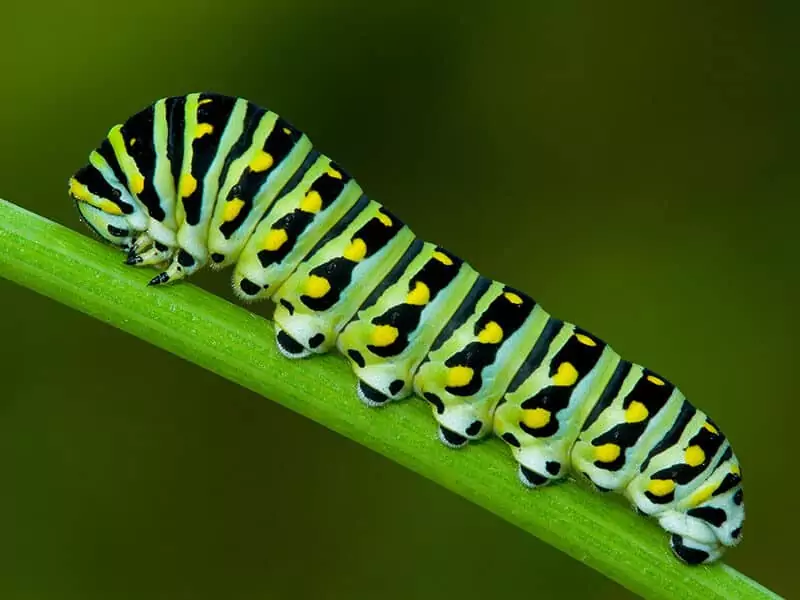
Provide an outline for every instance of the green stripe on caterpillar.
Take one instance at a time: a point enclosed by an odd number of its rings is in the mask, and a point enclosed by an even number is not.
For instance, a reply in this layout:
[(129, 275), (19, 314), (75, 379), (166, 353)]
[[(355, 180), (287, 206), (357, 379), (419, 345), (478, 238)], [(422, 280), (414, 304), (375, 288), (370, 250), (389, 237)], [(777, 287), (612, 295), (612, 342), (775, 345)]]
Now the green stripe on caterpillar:
[(203, 92), (159, 100), (112, 130), (68, 184), (82, 218), (101, 238), (127, 251), (127, 264), (158, 268), (151, 285), (177, 282), (207, 265), (217, 269), (232, 265), (234, 291), (244, 302), (271, 298), (275, 303), (276, 342), (285, 357), (300, 358), (337, 349), (350, 363), (358, 379), (356, 394), (367, 406), (379, 406), (415, 394), (429, 403), (443, 444), (458, 448), (494, 433), (510, 447), (522, 484), (534, 488), (573, 474), (588, 479), (597, 490), (623, 493), (638, 512), (655, 518), (669, 534), (672, 551), (689, 565), (712, 562), (741, 540), (744, 509), (740, 467), (727, 439), (706, 415), (692, 406), (675, 386), (656, 373), (622, 359), (607, 343), (574, 325), (555, 319), (525, 293), (483, 276), (444, 248), (418, 239), (400, 219), (368, 196), (342, 167), (314, 149), (308, 137), (274, 113), (241, 99)]

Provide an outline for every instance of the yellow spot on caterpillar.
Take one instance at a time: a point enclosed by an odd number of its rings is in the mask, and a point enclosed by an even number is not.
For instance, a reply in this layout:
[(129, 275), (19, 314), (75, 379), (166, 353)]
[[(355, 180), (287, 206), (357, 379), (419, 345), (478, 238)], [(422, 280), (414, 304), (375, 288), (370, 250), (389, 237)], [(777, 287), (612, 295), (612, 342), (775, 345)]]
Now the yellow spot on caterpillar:
[(315, 214), (321, 210), (322, 206), (322, 198), (318, 192), (313, 190), (308, 192), (300, 204), (300, 210), (308, 213)]
[(98, 199), (89, 191), (87, 187), (72, 177), (69, 182), (69, 192), (71, 196), (78, 200), (94, 206), (104, 212), (112, 215), (119, 216), (123, 214), (121, 208), (109, 199)]
[(691, 445), (686, 449), (684, 459), (686, 464), (692, 467), (698, 466), (704, 462), (705, 458), (705, 453), (701, 447), (697, 445)]
[(197, 181), (190, 173), (186, 173), (181, 176), (179, 187), (179, 192), (181, 197), (185, 198), (191, 196), (197, 188)]
[(119, 216), (123, 215), (123, 212), (119, 206), (113, 202), (104, 198), (97, 206), (102, 211), (112, 215)]
[(271, 229), (268, 233), (263, 244), (263, 249), (269, 251), (277, 251), (288, 239), (287, 232), (283, 229)]
[(373, 330), (371, 338), (373, 346), (383, 347), (391, 345), (397, 338), (399, 333), (397, 329), (390, 325), (378, 325)]
[(730, 472), (735, 475), (740, 475), (740, 468), (738, 464), (734, 464), (736, 465), (731, 466)]
[(510, 302), (516, 305), (519, 305), (523, 303), (523, 299), (517, 294), (512, 292), (505, 292), (504, 297)]
[(653, 479), (648, 486), (648, 491), (652, 494), (658, 496), (666, 496), (675, 490), (675, 482), (671, 480)]
[(617, 444), (607, 443), (595, 448), (595, 457), (597, 461), (607, 463), (613, 462), (620, 456), (621, 448)]
[(576, 339), (582, 344), (591, 347), (595, 347), (597, 344), (593, 339), (583, 334), (576, 334)]
[(262, 172), (267, 170), (275, 163), (272, 155), (262, 150), (259, 150), (249, 163), (250, 170), (254, 172)]
[(434, 259), (447, 266), (453, 265), (453, 260), (449, 256), (439, 251), (435, 251), (432, 256)]
[(130, 147), (133, 147), (137, 142), (137, 138), (131, 138), (129, 142)]
[(328, 293), (331, 287), (329, 281), (322, 277), (315, 275), (310, 275), (306, 281), (305, 286), (305, 294), (313, 298), (322, 298)]
[(551, 413), (545, 409), (541, 407), (524, 411), (523, 422), (526, 426), (532, 429), (539, 429), (544, 427), (551, 421)]
[(661, 379), (653, 375), (647, 375), (647, 380), (656, 385), (660, 386), (664, 386), (665, 382)]
[(290, 135), (292, 133), (290, 129), (284, 127), (282, 130), (285, 134)]
[(199, 100), (198, 105), (199, 106), (212, 102), (212, 99), (210, 98), (205, 98), (201, 100)]
[(367, 247), (364, 241), (360, 238), (355, 238), (350, 243), (343, 253), (343, 257), (354, 262), (360, 262), (366, 255), (367, 251)]
[(418, 281), (413, 289), (408, 293), (406, 301), (408, 304), (420, 306), (427, 304), (430, 299), (430, 291), (428, 287), (425, 283)]
[(239, 214), (245, 203), (244, 201), (238, 198), (233, 198), (226, 202), (224, 206), (223, 213), (223, 221), (229, 222), (235, 219)]
[(145, 183), (145, 179), (140, 173), (136, 173), (132, 178), (130, 182), (130, 188), (133, 193), (137, 195), (142, 193)]
[(342, 176), (341, 172), (331, 167), (330, 167), (326, 170), (326, 174), (331, 177), (337, 179), (342, 179)]
[(649, 412), (647, 408), (643, 403), (633, 400), (625, 411), (625, 419), (627, 423), (638, 423), (644, 421), (649, 416)]
[(693, 493), (689, 500), (689, 506), (697, 506), (705, 502), (712, 497), (714, 489), (712, 486), (706, 486)]
[(719, 433), (718, 429), (711, 424), (709, 421), (704, 424), (704, 428), (711, 433), (715, 435)]
[(123, 215), (123, 211), (118, 205), (111, 201), (104, 198), (97, 207), (101, 209), (102, 211), (112, 215), (119, 216)]
[(504, 334), (502, 328), (494, 321), (489, 321), (478, 335), (478, 339), (481, 343), (488, 344), (497, 344), (501, 342)]
[(468, 384), (472, 380), (474, 373), (472, 368), (464, 366), (456, 366), (449, 369), (447, 375), (447, 387), (462, 387)]
[(209, 123), (198, 123), (195, 129), (194, 138), (197, 139), (203, 137), (204, 135), (211, 134), (214, 130), (213, 126)]
[(376, 214), (376, 217), (383, 225), (387, 227), (391, 227), (393, 223), (390, 217), (384, 213), (380, 211)]
[(568, 362), (564, 362), (559, 365), (556, 373), (552, 378), (552, 383), (557, 386), (570, 386), (574, 385), (578, 378), (578, 372), (572, 364)]
[(92, 204), (95, 202), (94, 197), (85, 185), (82, 184), (72, 177), (69, 181), (69, 194), (78, 200)]

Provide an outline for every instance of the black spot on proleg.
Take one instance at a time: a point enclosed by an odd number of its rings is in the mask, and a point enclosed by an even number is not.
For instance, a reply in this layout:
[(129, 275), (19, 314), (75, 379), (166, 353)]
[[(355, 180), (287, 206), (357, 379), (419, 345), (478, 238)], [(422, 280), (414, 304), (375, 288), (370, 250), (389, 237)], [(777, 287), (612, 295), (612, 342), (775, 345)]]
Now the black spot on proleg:
[(742, 528), (738, 527), (731, 532), (731, 535), (733, 539), (737, 539), (740, 537)]
[(389, 397), (374, 388), (359, 380), (358, 386), (361, 393), (364, 397), (372, 403), (378, 405), (384, 404), (389, 401)]
[(464, 446), (468, 442), (467, 438), (453, 431), (442, 426), (440, 426), (440, 432), (443, 438), (450, 444), (454, 446), (459, 447)]
[(318, 333), (309, 339), (309, 346), (312, 348), (316, 348), (322, 344), (325, 340), (324, 334)]
[(521, 464), (519, 468), (521, 476), (526, 480), (528, 484), (532, 487), (540, 486), (546, 484), (549, 480), (545, 477), (535, 472)]
[(683, 537), (673, 533), (670, 544), (675, 555), (689, 565), (699, 565), (709, 558), (709, 554), (707, 552), (686, 546), (683, 541)]
[(225, 258), (223, 254), (217, 253), (212, 253), (211, 256), (211, 260), (215, 263), (219, 263), (223, 262)]
[(260, 286), (246, 278), (242, 279), (239, 285), (241, 290), (248, 295), (256, 295), (260, 290)]
[(294, 306), (288, 301), (284, 299), (280, 299), (280, 304), (288, 311), (289, 315), (293, 315), (294, 313)]
[(277, 342), (286, 353), (290, 355), (301, 355), (305, 353), (306, 349), (298, 342), (284, 331), (281, 330), (277, 335)]
[(190, 267), (194, 265), (195, 261), (193, 257), (187, 252), (183, 249), (180, 249), (177, 258), (179, 264), (184, 267)]
[(396, 395), (401, 392), (405, 385), (404, 380), (397, 379), (392, 382), (389, 387), (389, 390), (392, 395)]
[(443, 414), (445, 410), (444, 404), (439, 397), (435, 394), (426, 391), (423, 395), (424, 399), (434, 406), (438, 414)]
[(363, 357), (361, 353), (353, 349), (348, 350), (348, 355), (350, 358), (358, 367), (363, 368), (365, 367), (365, 362)]
[(561, 466), (559, 462), (553, 461), (548, 461), (545, 466), (548, 473), (555, 476), (560, 472)]
[(519, 448), (520, 444), (518, 440), (514, 434), (507, 432), (501, 436), (504, 441), (508, 444), (514, 447)]
[(734, 496), (733, 500), (736, 505), (741, 505), (743, 502), (743, 490), (739, 489)]
[(481, 431), (483, 423), (479, 420), (477, 420), (472, 422), (466, 430), (467, 435), (472, 436), (476, 436)]

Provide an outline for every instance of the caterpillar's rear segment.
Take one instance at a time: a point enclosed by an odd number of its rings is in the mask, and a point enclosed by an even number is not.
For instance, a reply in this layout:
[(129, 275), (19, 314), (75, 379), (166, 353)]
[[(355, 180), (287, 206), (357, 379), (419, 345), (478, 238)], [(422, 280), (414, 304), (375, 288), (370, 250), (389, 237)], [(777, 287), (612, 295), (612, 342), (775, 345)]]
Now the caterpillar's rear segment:
[(313, 149), (309, 139), (282, 118), (243, 99), (205, 93), (161, 99), (114, 128), (68, 183), (82, 218), (99, 237), (127, 252), (126, 264), (160, 269), (151, 285), (180, 280), (208, 264), (215, 268), (234, 266), (233, 289), (243, 301), (271, 298), (276, 302), (276, 343), (286, 358), (299, 359), (337, 347), (358, 376), (357, 395), (368, 406), (381, 406), (415, 392), (430, 404), (442, 443), (456, 449), (493, 432), (510, 446), (522, 484), (534, 488), (573, 474), (589, 480), (597, 490), (622, 492), (641, 513), (654, 517), (669, 535), (672, 552), (689, 565), (712, 562), (741, 539), (744, 510), (739, 464), (723, 434), (666, 379), (624, 360), (600, 339), (570, 324), (554, 319), (524, 293), (486, 278), (443, 248), (418, 240), (399, 219), (365, 196), (356, 181), (337, 164)]

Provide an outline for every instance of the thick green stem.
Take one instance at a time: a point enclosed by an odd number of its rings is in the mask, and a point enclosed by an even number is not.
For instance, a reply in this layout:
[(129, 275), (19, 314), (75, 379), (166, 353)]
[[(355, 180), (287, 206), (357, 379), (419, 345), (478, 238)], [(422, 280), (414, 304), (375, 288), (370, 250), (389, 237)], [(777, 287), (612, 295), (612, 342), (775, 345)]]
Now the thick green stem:
[(162, 289), (145, 286), (152, 273), (123, 266), (119, 254), (101, 244), (0, 199), (0, 275), (161, 347), (304, 415), (384, 455), (471, 500), (597, 570), (635, 592), (649, 598), (709, 599), (714, 598), (775, 598), (773, 593), (726, 565), (689, 568), (674, 558), (667, 546), (667, 534), (620, 503), (570, 482), (535, 492), (526, 491), (517, 481), (515, 466), (506, 448), (495, 439), (458, 451), (447, 450), (435, 439), (433, 422), (428, 407), (413, 399), (379, 410), (366, 409), (354, 394), (354, 377), (342, 359), (332, 355), (303, 361), (288, 361), (275, 350), (273, 324), (243, 309), (186, 283)]

